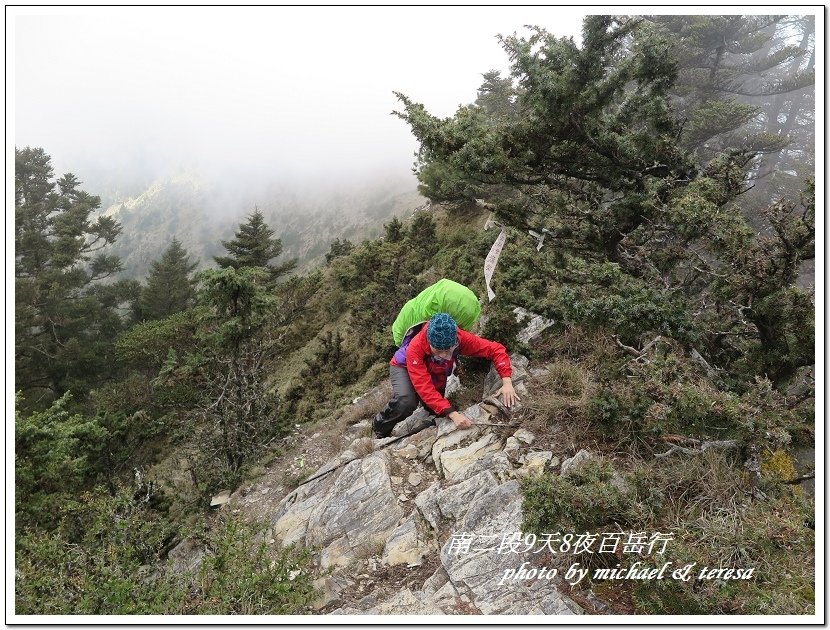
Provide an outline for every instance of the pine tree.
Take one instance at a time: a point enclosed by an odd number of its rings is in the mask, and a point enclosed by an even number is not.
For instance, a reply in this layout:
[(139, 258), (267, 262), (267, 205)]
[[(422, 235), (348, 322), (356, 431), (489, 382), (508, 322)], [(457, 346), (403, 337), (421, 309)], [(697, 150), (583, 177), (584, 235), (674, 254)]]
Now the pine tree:
[(142, 288), (133, 316), (137, 321), (162, 319), (192, 306), (195, 299), (194, 280), (190, 277), (198, 263), (191, 263), (187, 252), (175, 237), (171, 244), (159, 260), (152, 263), (146, 286)]
[(278, 266), (271, 265), (270, 261), (281, 255), (283, 248), (281, 240), (277, 238), (273, 238), (274, 230), (265, 223), (263, 214), (256, 208), (246, 222), (240, 225), (234, 239), (221, 242), (228, 251), (230, 255), (213, 257), (217, 264), (222, 268), (262, 267), (268, 270), (273, 280), (292, 271), (296, 266), (296, 258)]
[(40, 147), (15, 150), (15, 365), (16, 389), (25, 391), (25, 406), (43, 406), (72, 388), (77, 399), (82, 399), (91, 385), (111, 370), (112, 341), (123, 325), (116, 309), (129, 298), (136, 285), (128, 282), (100, 283), (121, 269), (119, 258), (101, 251), (118, 237), (121, 228), (111, 217), (99, 216), (93, 220), (90, 216), (100, 207), (100, 199), (79, 189), (80, 181), (70, 173), (54, 182), (50, 157)]

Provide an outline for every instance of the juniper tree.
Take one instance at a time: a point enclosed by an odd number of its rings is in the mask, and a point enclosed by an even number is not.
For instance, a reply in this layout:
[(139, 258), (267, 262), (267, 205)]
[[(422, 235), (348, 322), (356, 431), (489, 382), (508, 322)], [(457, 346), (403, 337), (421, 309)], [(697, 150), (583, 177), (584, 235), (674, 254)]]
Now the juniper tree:
[[(667, 31), (643, 19), (590, 16), (584, 21), (582, 46), (533, 27), (531, 37), (502, 37), (516, 87), (515, 116), (492, 126), (480, 107), (463, 105), (452, 118), (443, 119), (430, 115), (425, 108), (399, 93), (404, 109), (396, 114), (407, 122), (420, 144), (416, 171), (429, 196), (440, 199), (453, 196), (456, 201), (483, 199), (505, 226), (547, 232), (548, 249), (532, 264), (545, 267), (546, 281), (555, 283), (543, 303), (531, 305), (558, 320), (613, 327), (632, 342), (643, 333), (670, 335), (691, 346), (717, 333), (707, 316), (730, 318), (732, 303), (746, 306), (737, 285), (724, 286), (717, 302), (704, 299), (715, 277), (741, 252), (765, 246), (755, 242), (736, 202), (747, 187), (747, 173), (756, 154), (746, 146), (730, 147), (703, 164), (681, 144), (684, 126), (672, 108), (678, 68)], [(802, 294), (792, 300), (767, 300), (770, 311), (740, 332), (742, 343), (761, 343), (760, 351), (752, 353), (754, 360), (742, 362), (738, 353), (720, 355), (743, 376), (768, 372), (782, 333), (788, 336), (797, 356), (777, 381), (780, 386), (794, 366), (810, 359), (802, 351), (812, 337), (812, 321), (801, 306), (811, 298)], [(759, 329), (784, 320), (788, 312), (798, 318), (777, 335)], [(808, 217), (798, 228), (807, 232), (801, 256), (808, 255), (811, 223)], [(767, 277), (771, 275), (748, 264), (739, 273)], [(718, 239), (736, 239), (742, 246), (726, 249)], [(793, 282), (790, 275), (772, 274), (779, 281)]]
[[(452, 118), (440, 120), (402, 94), (397, 94), (405, 109), (397, 114), (409, 124), (420, 143), (417, 172), (420, 180), (439, 192), (439, 199), (452, 192), (457, 200), (486, 198), (494, 207), (497, 218), (515, 227), (552, 230), (559, 242), (575, 248), (599, 250), (609, 259), (621, 262), (618, 247), (623, 236), (657, 214), (659, 203), (665, 202), (673, 188), (692, 178), (693, 162), (674, 142), (681, 128), (670, 110), (668, 92), (676, 76), (676, 66), (667, 53), (670, 44), (656, 33), (637, 29), (637, 21), (601, 16), (586, 18), (581, 49), (569, 38), (558, 38), (537, 27), (528, 39), (515, 36), (499, 38), (512, 62), (512, 75), (517, 85), (516, 116), (492, 127), (482, 109), (474, 106), (462, 106)], [(429, 168), (436, 163), (450, 181), (433, 184), (436, 173)]]

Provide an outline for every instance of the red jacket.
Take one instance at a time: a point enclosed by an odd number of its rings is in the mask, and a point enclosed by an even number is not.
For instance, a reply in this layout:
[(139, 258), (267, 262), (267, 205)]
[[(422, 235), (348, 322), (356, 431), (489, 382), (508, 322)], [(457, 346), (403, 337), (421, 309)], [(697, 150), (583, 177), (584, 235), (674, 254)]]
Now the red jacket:
[[(440, 363), (433, 359), (426, 336), (427, 326), (424, 326), (410, 342), (406, 351), (406, 367), (415, 391), (425, 405), (436, 415), (445, 416), (456, 409), (443, 396), (447, 378), (452, 372), (457, 355), (481, 357), (491, 360), (501, 379), (512, 375), (511, 363), (505, 347), (500, 343), (487, 340), (457, 328), (458, 347), (452, 358)], [(400, 365), (393, 357), (391, 365)]]

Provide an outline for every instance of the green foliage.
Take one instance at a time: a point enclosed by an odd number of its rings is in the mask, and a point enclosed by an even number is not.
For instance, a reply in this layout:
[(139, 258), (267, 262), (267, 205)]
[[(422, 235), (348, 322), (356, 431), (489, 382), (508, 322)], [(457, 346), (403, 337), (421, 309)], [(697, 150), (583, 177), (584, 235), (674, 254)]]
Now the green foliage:
[(68, 392), (45, 411), (26, 414), (20, 411), (21, 402), (19, 394), (15, 422), (15, 510), (18, 527), (33, 525), (52, 528), (60, 517), (55, 507), (76, 505), (78, 495), (103, 481), (113, 491), (120, 476), (132, 475), (132, 469), (147, 463), (150, 457), (145, 451), (145, 446), (162, 433), (165, 428), (146, 414), (126, 415), (104, 404), (94, 416), (69, 412), (71, 396)]
[(138, 323), (120, 336), (116, 343), (116, 351), (118, 359), (133, 368), (140, 369), (151, 375), (155, 376), (171, 352), (182, 354), (194, 344), (194, 331), (198, 322), (207, 316), (205, 310), (191, 309), (173, 314), (163, 319)]
[(407, 236), (407, 241), (410, 246), (419, 250), (425, 256), (429, 256), (437, 252), (439, 248), (436, 236), (436, 232), (437, 226), (433, 218), (426, 212), (417, 213), (410, 226)]
[(509, 352), (513, 352), (517, 351), (519, 344), (516, 337), (522, 326), (518, 323), (515, 315), (509, 307), (498, 305), (495, 308), (491, 307), (486, 311), (487, 318), (482, 328), (481, 336), (487, 339), (497, 341), (505, 345)]
[(170, 612), (164, 600), (176, 600), (186, 596), (185, 588), (169, 584), (153, 584), (147, 575), (147, 565), (157, 562), (173, 531), (158, 515), (123, 490), (114, 497), (97, 491), (80, 495), (73, 504), (63, 506), (57, 516), (60, 520), (58, 527), (48, 532), (37, 529), (26, 530), (17, 536), (16, 548), (15, 613), (22, 614), (162, 614)]
[(623, 339), (633, 339), (645, 332), (651, 331), (688, 341), (690, 328), (688, 309), (681, 294), (660, 291), (632, 282), (616, 291), (594, 297), (590, 287), (565, 287), (558, 296), (555, 304), (568, 322), (598, 326), (616, 331)]
[[(16, 409), (15, 418), (15, 513), (19, 526), (28, 523), (50, 524), (55, 520), (54, 505), (71, 499), (73, 495), (88, 485), (98, 464), (92, 457), (95, 453), (95, 447), (105, 436), (106, 430), (95, 421), (80, 414), (71, 414), (67, 408), (72, 396), (67, 392), (47, 410), (25, 414)], [(19, 393), (17, 399), (18, 406), (23, 402)]]
[(334, 259), (348, 254), (354, 247), (353, 243), (347, 239), (341, 240), (337, 238), (331, 243), (330, 252), (326, 254), (325, 259), (326, 264), (330, 264)]
[(314, 595), (308, 551), (270, 549), (261, 537), (263, 527), (244, 523), (236, 517), (219, 518), (215, 527), (198, 535), (195, 541), (207, 551), (199, 566), (191, 572), (179, 572), (161, 562), (175, 533), (147, 504), (140, 494), (122, 491), (113, 497), (99, 493), (83, 494), (76, 504), (61, 511), (59, 527), (51, 532), (28, 530), (18, 537), (16, 547), (15, 613), (20, 614), (292, 614), (301, 613)]
[(310, 563), (310, 550), (291, 548), (275, 550), (268, 546), (262, 535), (267, 529), (267, 525), (255, 526), (243, 524), (237, 517), (224, 517), (205, 539), (209, 552), (193, 575), (188, 598), (183, 604), (183, 612), (193, 614), (297, 614), (302, 612), (315, 595)]
[(405, 236), (403, 224), (397, 217), (393, 217), (391, 221), (384, 225), (385, 235), (384, 237), (387, 242), (400, 242)]
[(136, 321), (149, 320), (159, 320), (192, 307), (195, 301), (195, 281), (190, 276), (198, 264), (190, 262), (187, 252), (175, 237), (171, 244), (159, 260), (152, 263), (146, 285), (142, 290), (134, 310), (133, 316)]
[(263, 214), (256, 208), (246, 222), (240, 225), (234, 239), (221, 242), (228, 251), (230, 255), (213, 257), (217, 264), (222, 268), (261, 267), (266, 269), (270, 274), (272, 280), (291, 272), (296, 265), (296, 258), (278, 266), (271, 265), (270, 261), (281, 255), (283, 248), (281, 240), (277, 238), (273, 238), (274, 230), (265, 223)]
[(130, 298), (135, 289), (134, 283), (119, 282), (102, 285), (101, 281), (120, 270), (119, 259), (101, 251), (115, 240), (121, 229), (112, 218), (103, 215), (92, 218), (101, 200), (79, 189), (80, 182), (70, 173), (53, 182), (50, 157), (41, 149), (15, 149), (15, 363), (16, 387), (24, 391), (27, 407), (42, 409), (71, 388), (79, 399), (83, 399), (87, 390), (107, 376), (113, 359), (111, 342), (123, 326), (116, 307)]
[(550, 473), (524, 481), (522, 485), (523, 499), (522, 513), (523, 517), (522, 530), (528, 532), (539, 532), (568, 531), (572, 532), (599, 531), (602, 527), (622, 520), (626, 507), (626, 498), (611, 481), (615, 473), (608, 464), (593, 460), (589, 460), (580, 464), (566, 477)]

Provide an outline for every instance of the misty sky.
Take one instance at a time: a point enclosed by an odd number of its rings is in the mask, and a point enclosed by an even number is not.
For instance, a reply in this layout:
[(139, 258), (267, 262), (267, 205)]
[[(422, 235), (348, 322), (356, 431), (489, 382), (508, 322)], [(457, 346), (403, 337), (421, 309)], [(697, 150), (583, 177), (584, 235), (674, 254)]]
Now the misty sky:
[(473, 101), (483, 73), (491, 68), (506, 71), (509, 62), (494, 35), (525, 32), (525, 24), (538, 24), (559, 35), (579, 35), (583, 12), (574, 8), (538, 7), (332, 7), (180, 8), (94, 7), (39, 9), (13, 8), (13, 62), (14, 114), (14, 145), (45, 147), (58, 171), (100, 168), (195, 166), (206, 171), (303, 178), (355, 176), (378, 171), (409, 173), (417, 145), (405, 123), (389, 113), (398, 106), (392, 90), (402, 91), (437, 115), (451, 116), (459, 104)]

